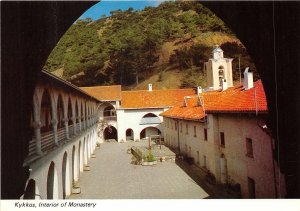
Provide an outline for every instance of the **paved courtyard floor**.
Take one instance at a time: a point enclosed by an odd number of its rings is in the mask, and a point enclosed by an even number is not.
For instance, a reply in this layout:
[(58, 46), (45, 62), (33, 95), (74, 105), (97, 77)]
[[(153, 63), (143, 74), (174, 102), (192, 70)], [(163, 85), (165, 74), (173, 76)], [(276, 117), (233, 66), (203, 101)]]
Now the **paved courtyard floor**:
[(131, 164), (131, 159), (132, 155), (127, 153), (127, 151), (131, 146), (146, 145), (146, 142), (129, 142), (125, 143), (106, 143), (102, 144), (100, 149), (95, 150), (96, 158), (91, 158), (90, 163), (91, 171), (86, 171), (81, 174), (79, 185), (81, 188), (81, 194), (76, 195), (74, 194), (70, 196), (70, 199), (194, 199), (205, 198), (209, 196), (201, 187), (174, 162), (163, 162), (153, 166), (144, 166)]

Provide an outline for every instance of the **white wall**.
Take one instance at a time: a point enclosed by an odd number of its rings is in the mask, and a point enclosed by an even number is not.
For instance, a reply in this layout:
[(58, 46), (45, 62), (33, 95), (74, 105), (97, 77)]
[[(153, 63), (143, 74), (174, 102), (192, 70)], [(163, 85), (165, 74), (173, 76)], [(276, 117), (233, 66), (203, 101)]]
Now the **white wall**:
[[(55, 188), (58, 192), (58, 199), (63, 199), (62, 175), (63, 157), (65, 152), (67, 152), (68, 172), (65, 174), (69, 176), (68, 182), (69, 181), (68, 187), (71, 188), (72, 186), (72, 177), (71, 179), (72, 171), (72, 150), (75, 145), (75, 151), (77, 154), (79, 146), (79, 142), (81, 142), (81, 149), (83, 149), (83, 139), (87, 140), (89, 134), (89, 141), (94, 151), (95, 145), (95, 140), (97, 139), (96, 126), (94, 126), (81, 133), (80, 135), (75, 137), (71, 140), (70, 140), (65, 144), (58, 148), (54, 150), (49, 152), (39, 159), (30, 163), (29, 168), (31, 169), (29, 179), (27, 180), (34, 179), (38, 188), (41, 199), (47, 199), (47, 180), (49, 167), (52, 161), (54, 162), (57, 175), (57, 184)], [(71, 190), (66, 190), (66, 193), (70, 193)], [(79, 164), (77, 155), (77, 160), (74, 161)]]
[[(164, 136), (166, 145), (174, 148), (178, 148), (178, 131), (179, 137), (181, 153), (194, 158), (195, 164), (201, 167), (204, 167), (204, 156), (206, 156), (206, 167), (216, 178), (218, 183), (224, 182), (224, 176), (221, 179), (221, 154), (226, 158), (222, 160), (226, 163), (227, 175), (225, 182), (233, 182), (241, 184), (241, 192), (243, 197), (247, 198), (249, 193), (248, 186), (248, 177), (255, 179), (256, 198), (275, 198), (275, 192), (274, 177), (271, 138), (258, 127), (255, 116), (239, 115), (215, 115), (209, 114), (207, 123), (181, 120), (177, 120), (169, 118), (164, 118)], [(246, 138), (251, 138), (253, 145), (253, 158), (246, 156)], [(224, 132), (225, 140), (225, 147), (220, 147), (220, 132)], [(207, 128), (207, 140), (204, 139), (204, 128)], [(282, 195), (286, 194), (281, 180)], [(179, 125), (178, 130), (175, 130), (175, 121)], [(194, 126), (196, 126), (196, 137), (194, 137)], [(186, 124), (188, 124), (188, 135), (186, 132)], [(278, 168), (275, 163), (275, 171), (278, 172)], [(199, 153), (199, 164), (197, 163), (198, 159), (198, 155), (197, 150)], [(181, 130), (182, 123), (182, 132)]]
[[(160, 130), (163, 135), (163, 128), (161, 124), (153, 124), (141, 125), (139, 124), (144, 115), (149, 114), (147, 113), (152, 113), (156, 115), (160, 118), (161, 122), (163, 121), (163, 118), (158, 115), (164, 111), (164, 109), (118, 109), (117, 112), (117, 124), (118, 138), (118, 142), (122, 141), (121, 140), (125, 141), (126, 139), (126, 130), (130, 128), (131, 129), (133, 130), (134, 134), (134, 140), (140, 139), (140, 133), (144, 128), (151, 127), (155, 127)], [(147, 129), (146, 134), (147, 136), (147, 131), (151, 131)]]

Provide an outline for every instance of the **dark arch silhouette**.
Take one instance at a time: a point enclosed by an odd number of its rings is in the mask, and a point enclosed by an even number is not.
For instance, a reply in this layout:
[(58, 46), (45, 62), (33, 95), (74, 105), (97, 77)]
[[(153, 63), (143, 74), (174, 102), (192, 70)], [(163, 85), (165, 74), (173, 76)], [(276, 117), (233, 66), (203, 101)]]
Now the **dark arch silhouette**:
[(130, 128), (129, 127), (126, 131), (126, 140), (134, 140), (134, 131)]
[(54, 188), (55, 182), (54, 183), (55, 177), (55, 166), (54, 162), (51, 162), (51, 163), (49, 167), (47, 179), (47, 199), (53, 199), (54, 192)]
[[(1, 190), (3, 199), (18, 199), (22, 194), (29, 175), (28, 166), (23, 167), (23, 162), (28, 152), (28, 143), (31, 137), (30, 130), (30, 110), (32, 106), (33, 91), (41, 70), (50, 52), (68, 28), (82, 13), (96, 2), (1, 2), (2, 16), (1, 22), (2, 32), (2, 61), (2, 100), (2, 122), (6, 122), (2, 126), (2, 160), (11, 160), (11, 156), (15, 155), (13, 161), (2, 163), (2, 185)], [(269, 107), (269, 125), (275, 135), (276, 147), (274, 155), (280, 155), (281, 171), (290, 176), (286, 177), (287, 189), (287, 198), (299, 198), (300, 189), (299, 176), (300, 144), (297, 140), (300, 135), (300, 126), (299, 121), (300, 117), (299, 86), (299, 50), (296, 46), (299, 41), (299, 18), (300, 2), (203, 2), (203, 4), (217, 14), (237, 36), (246, 47), (262, 79), (267, 96)], [(278, 80), (275, 84), (275, 73)]]
[(63, 199), (67, 198), (66, 197), (66, 184), (67, 180), (66, 177), (67, 173), (66, 175), (67, 171), (67, 152), (65, 152), (63, 156), (62, 171), (62, 183), (63, 195)]
[(143, 118), (152, 117), (158, 117), (158, 116), (152, 113), (147, 113), (147, 114), (143, 116)]
[(52, 130), (51, 119), (52, 121), (52, 113), (51, 108), (52, 110), (51, 101), (50, 95), (47, 89), (44, 89), (43, 96), (42, 94), (41, 107), (40, 116), (42, 123), (41, 132), (47, 132)]
[(26, 187), (26, 188), (23, 199), (27, 200), (30, 199), (35, 199), (36, 193), (35, 188), (36, 190), (36, 184), (35, 180), (31, 179), (30, 179)]
[(104, 139), (107, 140), (114, 140), (118, 141), (117, 130), (115, 127), (110, 125), (111, 126), (106, 127), (103, 133), (104, 135)]

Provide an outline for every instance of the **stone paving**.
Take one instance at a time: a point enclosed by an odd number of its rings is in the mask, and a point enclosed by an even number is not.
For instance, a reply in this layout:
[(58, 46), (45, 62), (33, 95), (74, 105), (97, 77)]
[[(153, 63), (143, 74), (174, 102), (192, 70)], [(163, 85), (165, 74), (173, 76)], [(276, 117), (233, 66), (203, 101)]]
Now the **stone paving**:
[(144, 166), (131, 164), (131, 159), (132, 155), (127, 153), (127, 150), (132, 146), (140, 146), (148, 143), (146, 142), (129, 142), (125, 143), (106, 143), (102, 144), (100, 149), (95, 150), (96, 158), (91, 158), (90, 165), (91, 171), (86, 171), (81, 174), (79, 185), (81, 188), (81, 194), (74, 194), (70, 196), (70, 199), (197, 199), (209, 197), (209, 196), (199, 185), (174, 162), (163, 162), (153, 166)]

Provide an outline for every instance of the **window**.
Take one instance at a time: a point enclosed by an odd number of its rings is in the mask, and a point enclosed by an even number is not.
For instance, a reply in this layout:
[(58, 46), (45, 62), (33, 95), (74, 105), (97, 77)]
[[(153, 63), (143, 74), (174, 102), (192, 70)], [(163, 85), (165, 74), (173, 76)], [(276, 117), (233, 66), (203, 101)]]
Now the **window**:
[(180, 131), (182, 134), (182, 123), (180, 123)]
[(177, 122), (175, 122), (175, 130), (179, 129), (178, 128), (177, 126)]
[(225, 139), (224, 132), (220, 132), (220, 133), (221, 147), (225, 147)]
[(204, 128), (204, 140), (207, 141), (207, 130), (208, 129)]
[(173, 121), (171, 119), (171, 129), (173, 129)]
[(186, 123), (186, 134), (188, 134), (188, 123)]
[(196, 126), (194, 126), (194, 137), (197, 137), (196, 130)]
[(246, 156), (247, 156), (251, 158), (253, 158), (253, 150), (252, 139), (248, 138), (246, 138), (246, 148), (247, 152)]

